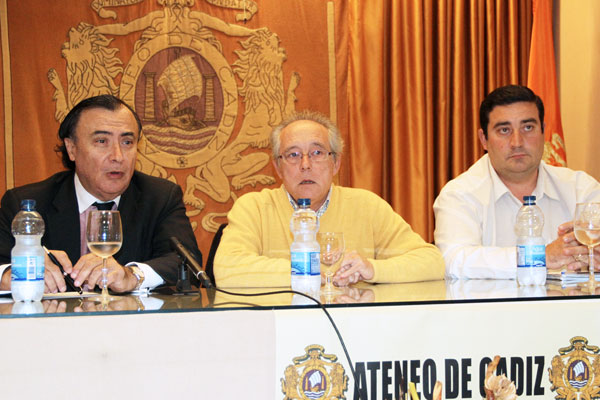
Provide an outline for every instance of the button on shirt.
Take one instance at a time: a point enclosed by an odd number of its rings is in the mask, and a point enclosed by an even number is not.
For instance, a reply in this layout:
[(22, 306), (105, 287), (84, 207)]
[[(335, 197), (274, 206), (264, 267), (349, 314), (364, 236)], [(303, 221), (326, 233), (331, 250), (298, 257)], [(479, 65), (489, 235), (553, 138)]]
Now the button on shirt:
[[(451, 279), (467, 278), (516, 279), (516, 235), (513, 230), (517, 213), (522, 204), (522, 200), (517, 199), (500, 179), (486, 154), (464, 173), (446, 184), (434, 203), (435, 223), (434, 241), (443, 254), (446, 265), (446, 276)], [(600, 200), (600, 184), (586, 173), (562, 167), (549, 166), (542, 161), (540, 165), (536, 187), (532, 194), (536, 196), (536, 203), (542, 210), (545, 221), (542, 235), (547, 245), (556, 239), (558, 226), (573, 219), (576, 203)]]

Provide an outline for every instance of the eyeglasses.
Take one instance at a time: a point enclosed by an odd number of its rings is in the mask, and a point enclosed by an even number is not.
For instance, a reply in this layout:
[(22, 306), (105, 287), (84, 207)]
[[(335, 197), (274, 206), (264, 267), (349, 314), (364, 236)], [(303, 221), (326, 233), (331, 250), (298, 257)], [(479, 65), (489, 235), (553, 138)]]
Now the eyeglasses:
[(294, 165), (298, 164), (301, 162), (305, 155), (308, 156), (309, 160), (313, 162), (324, 162), (331, 155), (336, 154), (333, 152), (327, 152), (323, 150), (319, 149), (315, 149), (308, 152), (309, 153), (304, 153), (297, 151), (291, 151), (282, 155), (280, 155), (277, 157), (284, 160), (288, 163)]

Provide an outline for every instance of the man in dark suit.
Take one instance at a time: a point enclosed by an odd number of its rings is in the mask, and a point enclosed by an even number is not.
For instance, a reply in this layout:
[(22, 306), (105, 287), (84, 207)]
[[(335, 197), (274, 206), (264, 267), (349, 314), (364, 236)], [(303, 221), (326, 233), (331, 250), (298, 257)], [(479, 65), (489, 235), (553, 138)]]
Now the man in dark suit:
[[(57, 148), (68, 171), (59, 172), (46, 180), (7, 191), (1, 200), (0, 217), (0, 263), (9, 263), (14, 240), (11, 233), (11, 223), (23, 199), (35, 199), (37, 204), (36, 209), (44, 217), (45, 231), (42, 242), (55, 256), (75, 282), (76, 286), (87, 285), (88, 290), (101, 283), (102, 258), (87, 252), (85, 240), (85, 223), (88, 212), (104, 207), (120, 210), (123, 233), (123, 244), (118, 253), (108, 259), (108, 287), (115, 292), (124, 292), (146, 287), (152, 288), (165, 283), (173, 285), (177, 277), (178, 255), (171, 250), (169, 237), (176, 236), (192, 251), (197, 252), (197, 244), (183, 205), (181, 188), (176, 184), (135, 171), (137, 145), (141, 131), (141, 123), (135, 112), (126, 104), (115, 96), (103, 95), (83, 100), (70, 111), (59, 128), (59, 137), (63, 143)], [(65, 279), (58, 267), (46, 257), (45, 262), (45, 290), (49, 292), (66, 291)], [(8, 289), (10, 285), (10, 268), (1, 273), (0, 289)]]

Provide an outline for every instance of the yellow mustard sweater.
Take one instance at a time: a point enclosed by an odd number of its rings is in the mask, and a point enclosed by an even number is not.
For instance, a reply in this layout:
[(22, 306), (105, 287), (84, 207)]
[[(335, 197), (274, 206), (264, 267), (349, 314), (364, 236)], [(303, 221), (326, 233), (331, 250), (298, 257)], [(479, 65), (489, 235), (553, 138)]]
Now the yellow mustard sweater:
[[(328, 207), (320, 219), (320, 231), (340, 231), (344, 233), (346, 251), (356, 250), (373, 264), (375, 273), (371, 283), (413, 282), (444, 279), (444, 262), (438, 249), (433, 245), (427, 243), (382, 199), (373, 193), (362, 189), (333, 186)], [(289, 287), (291, 282), (290, 257), (290, 248), (293, 238), (289, 225), (293, 210), (284, 188), (280, 187), (246, 194), (237, 200), (228, 214), (229, 225), (225, 229), (214, 262), (214, 271), (217, 287)]]

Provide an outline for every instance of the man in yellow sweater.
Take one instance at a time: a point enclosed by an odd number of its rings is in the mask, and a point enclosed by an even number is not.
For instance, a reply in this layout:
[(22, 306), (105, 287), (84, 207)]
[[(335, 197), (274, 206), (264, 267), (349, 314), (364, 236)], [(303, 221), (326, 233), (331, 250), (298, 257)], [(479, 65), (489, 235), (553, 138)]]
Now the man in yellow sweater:
[(245, 194), (236, 201), (228, 215), (229, 224), (225, 230), (214, 261), (214, 271), (217, 287), (278, 287), (291, 286), (290, 246), (294, 238), (288, 225), (299, 198), (308, 198), (320, 221), (320, 231), (338, 231), (344, 233), (346, 251), (339, 270), (334, 277), (334, 285), (343, 286), (361, 281), (373, 282), (411, 282), (444, 279), (444, 261), (436, 247), (427, 243), (381, 198), (369, 191), (332, 185), (333, 178), (340, 168), (344, 142), (335, 124), (321, 114), (304, 111), (290, 116), (272, 131), (271, 140), (274, 166), (284, 184), (279, 188)]

